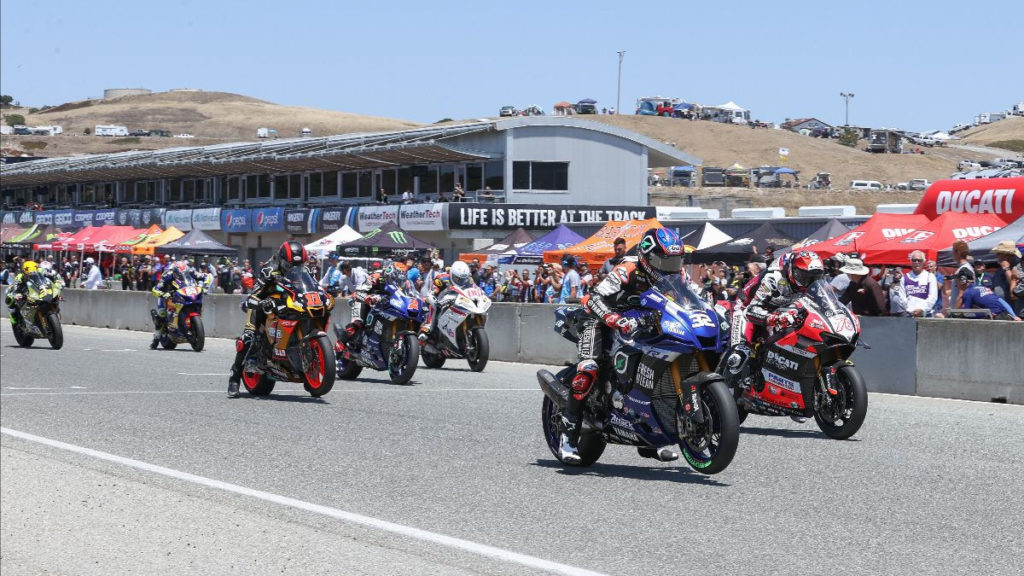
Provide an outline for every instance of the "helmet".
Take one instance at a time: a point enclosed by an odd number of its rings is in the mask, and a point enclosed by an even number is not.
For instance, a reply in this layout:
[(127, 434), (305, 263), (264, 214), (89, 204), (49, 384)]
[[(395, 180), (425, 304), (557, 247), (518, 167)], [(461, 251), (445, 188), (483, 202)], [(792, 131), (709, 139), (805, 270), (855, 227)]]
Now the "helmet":
[(52, 261), (46, 260), (45, 260), (40, 263), (39, 267), (42, 271), (47, 272), (48, 272), (52, 271), (53, 265)]
[(567, 254), (562, 257), (561, 263), (563, 267), (571, 267), (575, 268), (577, 265), (577, 260), (572, 254)]
[(659, 278), (664, 275), (679, 274), (682, 266), (682, 246), (680, 238), (674, 231), (663, 228), (653, 228), (645, 232), (637, 246), (639, 266), (644, 273), (653, 278)]
[(389, 264), (383, 268), (381, 273), (384, 279), (388, 282), (396, 285), (400, 285), (404, 283), (407, 277), (405, 272), (397, 266), (393, 264)]
[(31, 274), (36, 273), (38, 269), (38, 265), (35, 261), (28, 260), (23, 263), (22, 268), (22, 272), (27, 275)]
[(958, 282), (970, 283), (974, 283), (976, 279), (976, 275), (974, 271), (968, 266), (962, 266), (956, 273), (956, 278)]
[(303, 245), (296, 241), (287, 241), (281, 245), (277, 253), (278, 261), (278, 270), (283, 273), (287, 273), (296, 265), (301, 266), (306, 262), (308, 255)]
[(460, 260), (453, 263), (450, 270), (450, 274), (452, 281), (452, 283), (461, 288), (467, 288), (472, 282), (472, 278), (469, 266), (463, 261)]
[(188, 269), (187, 261), (182, 260), (174, 263), (170, 268), (170, 273), (174, 280), (181, 284), (185, 279)]
[(815, 252), (809, 251), (802, 251), (791, 255), (785, 267), (786, 276), (792, 286), (800, 291), (804, 291), (814, 282), (822, 278), (824, 271), (824, 267), (820, 258)]

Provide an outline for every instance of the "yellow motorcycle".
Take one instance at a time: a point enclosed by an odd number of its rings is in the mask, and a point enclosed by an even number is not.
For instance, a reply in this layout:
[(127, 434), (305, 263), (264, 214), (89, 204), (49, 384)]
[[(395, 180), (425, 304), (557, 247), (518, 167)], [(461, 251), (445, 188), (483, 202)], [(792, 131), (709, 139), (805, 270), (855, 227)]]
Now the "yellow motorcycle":
[(59, 305), (62, 285), (54, 282), (42, 274), (35, 272), (25, 278), (26, 291), (24, 302), (17, 313), (11, 313), (11, 323), (15, 338), (21, 347), (31, 347), (36, 338), (46, 338), (53, 349), (60, 349), (63, 345), (63, 335), (61, 326)]

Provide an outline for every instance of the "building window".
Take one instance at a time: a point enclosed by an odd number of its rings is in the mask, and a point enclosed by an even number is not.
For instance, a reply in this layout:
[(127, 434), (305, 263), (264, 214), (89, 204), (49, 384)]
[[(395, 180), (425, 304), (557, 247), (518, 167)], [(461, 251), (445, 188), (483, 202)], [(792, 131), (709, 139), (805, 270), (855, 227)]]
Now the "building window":
[(243, 182), (242, 177), (236, 176), (227, 177), (226, 194), (226, 198), (228, 202), (240, 202), (244, 200), (243, 187)]
[(395, 192), (400, 196), (406, 191), (415, 192), (412, 172), (412, 168), (403, 168), (398, 170), (397, 171), (397, 186)]
[(420, 177), (420, 193), (423, 195), (433, 195), (438, 193), (438, 188), (437, 184), (438, 178), (438, 169), (436, 165), (434, 166), (428, 166), (424, 167), (423, 173)]
[[(440, 167), (439, 178), (439, 190), (450, 196), (454, 190), (455, 182), (455, 165), (443, 165)], [(464, 183), (460, 181), (459, 183), (463, 184), (463, 188), (465, 191)]]
[(184, 180), (182, 187), (182, 197), (183, 201), (188, 202), (196, 202), (196, 187), (197, 181), (193, 180)]
[(167, 181), (166, 196), (166, 201), (170, 203), (182, 202), (182, 190), (181, 181), (177, 179), (172, 179)]
[(251, 175), (246, 177), (245, 195), (247, 200), (265, 200), (271, 198), (270, 189), (270, 177), (264, 176)]
[(373, 197), (373, 176), (372, 172), (366, 171), (358, 172), (358, 197), (363, 198), (369, 198)]
[(465, 167), (466, 180), (465, 185), (465, 190), (468, 191), (482, 190), (484, 186), (483, 181), (483, 167), (479, 164), (470, 164)]
[(323, 196), (326, 198), (336, 198), (338, 195), (338, 172), (333, 172), (322, 173), (323, 182), (322, 186), (323, 190)]
[(568, 191), (568, 162), (536, 162), (518, 161), (513, 163), (513, 189), (531, 191)]
[(484, 165), (484, 185), (491, 188), (493, 190), (504, 190), (505, 186), (504, 181), (504, 162), (489, 162)]
[(353, 172), (347, 172), (342, 174), (342, 198), (346, 198), (353, 199), (357, 197), (357, 188), (358, 184), (357, 179), (357, 173)]
[(309, 199), (324, 197), (323, 180), (323, 174), (318, 172), (314, 173), (310, 173), (307, 180), (308, 184), (308, 195)]

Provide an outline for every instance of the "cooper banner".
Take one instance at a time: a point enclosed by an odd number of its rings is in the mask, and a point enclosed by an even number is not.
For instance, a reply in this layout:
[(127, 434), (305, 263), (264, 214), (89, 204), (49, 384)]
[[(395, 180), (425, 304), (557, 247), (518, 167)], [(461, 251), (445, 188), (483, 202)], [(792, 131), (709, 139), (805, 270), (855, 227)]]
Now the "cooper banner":
[(117, 225), (117, 209), (105, 209), (103, 210), (98, 210), (94, 211), (93, 222), (93, 226)]
[(316, 219), (319, 215), (319, 209), (285, 209), (285, 228), (287, 232), (294, 234), (311, 234), (315, 232)]
[(164, 219), (166, 227), (170, 227), (173, 226), (183, 231), (190, 231), (192, 228), (192, 210), (187, 209), (185, 210), (168, 210), (164, 215)]
[(226, 209), (221, 211), (220, 220), (221, 230), (228, 233), (243, 233), (252, 231), (252, 218), (250, 209)]
[(72, 227), (77, 228), (84, 228), (93, 225), (94, 219), (94, 212), (87, 210), (74, 210)]
[(1024, 216), (1024, 177), (958, 180), (942, 180), (934, 182), (925, 193), (914, 213), (933, 219), (945, 212), (978, 213), (995, 214), (1008, 223)]
[(362, 233), (372, 231), (387, 222), (398, 224), (399, 212), (399, 205), (384, 205), (382, 206), (360, 206), (358, 209), (356, 230)]
[(614, 206), (610, 207), (553, 206), (476, 204), (459, 203), (448, 205), (448, 224), (450, 229), (513, 229), (521, 227), (528, 229), (551, 229), (560, 225), (589, 224), (602, 224), (611, 220), (642, 220), (655, 217), (656, 211), (654, 206), (640, 207)]
[(446, 214), (448, 203), (434, 203), (432, 204), (402, 204), (399, 209), (399, 225), (403, 230), (418, 231), (435, 231), (444, 230), (444, 226), (447, 220)]
[(219, 230), (221, 225), (220, 208), (202, 208), (202, 209), (192, 209), (192, 228), (202, 230)]
[(284, 208), (261, 208), (259, 209), (253, 209), (252, 213), (253, 217), (252, 230), (255, 232), (266, 232), (285, 231), (284, 212)]

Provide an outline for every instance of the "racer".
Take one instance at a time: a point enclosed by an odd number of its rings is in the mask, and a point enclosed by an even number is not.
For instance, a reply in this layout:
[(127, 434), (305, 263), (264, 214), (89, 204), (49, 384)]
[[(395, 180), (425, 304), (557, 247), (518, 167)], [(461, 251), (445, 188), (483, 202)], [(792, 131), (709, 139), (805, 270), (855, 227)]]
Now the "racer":
[(22, 265), (21, 273), (15, 276), (7, 292), (6, 303), (11, 312), (10, 317), (12, 324), (16, 324), (21, 318), (20, 310), (24, 303), (27, 291), (27, 281), (30, 276), (37, 273), (47, 278), (55, 284), (63, 285), (63, 281), (60, 275), (53, 271), (51, 263), (44, 261), (42, 266), (31, 260), (26, 260)]
[(191, 268), (184, 259), (173, 263), (169, 268), (165, 269), (160, 279), (152, 289), (152, 293), (157, 297), (156, 312), (154, 319), (154, 328), (153, 339), (150, 345), (150, 349), (156, 349), (159, 345), (162, 336), (166, 329), (167, 309), (167, 301), (172, 291), (183, 285), (187, 278), (191, 277), (198, 284), (202, 287), (204, 291), (208, 290), (211, 279), (209, 275)]
[(390, 283), (402, 286), (405, 280), (405, 274), (393, 264), (389, 264), (382, 269), (368, 275), (363, 283), (356, 287), (350, 300), (352, 321), (343, 329), (339, 329), (340, 324), (335, 324), (335, 329), (338, 340), (335, 346), (337, 352), (342, 352), (349, 341), (356, 336), (363, 326), (371, 308), (380, 302), (386, 292), (385, 288)]
[(426, 298), (428, 314), (420, 329), (418, 337), (421, 343), (425, 342), (432, 331), (436, 328), (436, 324), (439, 314), (454, 302), (457, 295), (449, 290), (452, 284), (464, 289), (470, 287), (473, 283), (472, 274), (468, 264), (462, 261), (456, 261), (452, 265), (448, 273), (440, 273), (434, 277), (433, 284)]
[[(561, 436), (559, 454), (562, 460), (569, 463), (581, 462), (577, 444), (580, 432), (582, 406), (599, 376), (599, 359), (603, 351), (603, 329), (617, 330), (627, 337), (632, 336), (640, 327), (638, 320), (623, 316), (619, 313), (633, 307), (629, 299), (642, 293), (663, 276), (681, 274), (682, 244), (676, 232), (662, 228), (653, 228), (646, 231), (637, 246), (637, 256), (624, 258), (581, 302), (588, 315), (581, 328), (578, 344), (578, 357), (577, 372), (571, 384), (571, 392), (563, 418), (564, 431)], [(641, 446), (638, 450), (642, 456), (668, 461), (678, 459), (678, 454), (668, 447), (655, 451)]]
[[(257, 340), (257, 333), (266, 321), (268, 312), (274, 309), (275, 303), (270, 297), (276, 290), (284, 275), (296, 266), (303, 266), (307, 260), (307, 254), (303, 245), (296, 241), (287, 241), (280, 246), (275, 258), (276, 262), (272, 260), (258, 272), (258, 277), (248, 298), (242, 302), (241, 307), (246, 314), (246, 323), (242, 334), (236, 341), (236, 355), (231, 368), (227, 394), (230, 399), (238, 396), (243, 363), (250, 355), (253, 345)], [(248, 359), (255, 362), (255, 356)]]
[(732, 350), (727, 362), (728, 371), (747, 383), (751, 381), (750, 359), (755, 353), (756, 344), (764, 336), (766, 327), (785, 328), (796, 323), (798, 319), (794, 311), (776, 312), (778, 308), (790, 302), (794, 295), (805, 292), (808, 287), (824, 275), (824, 266), (819, 256), (813, 251), (801, 251), (780, 256), (763, 272), (748, 282), (738, 297), (733, 314), (733, 323), (731, 339)]

